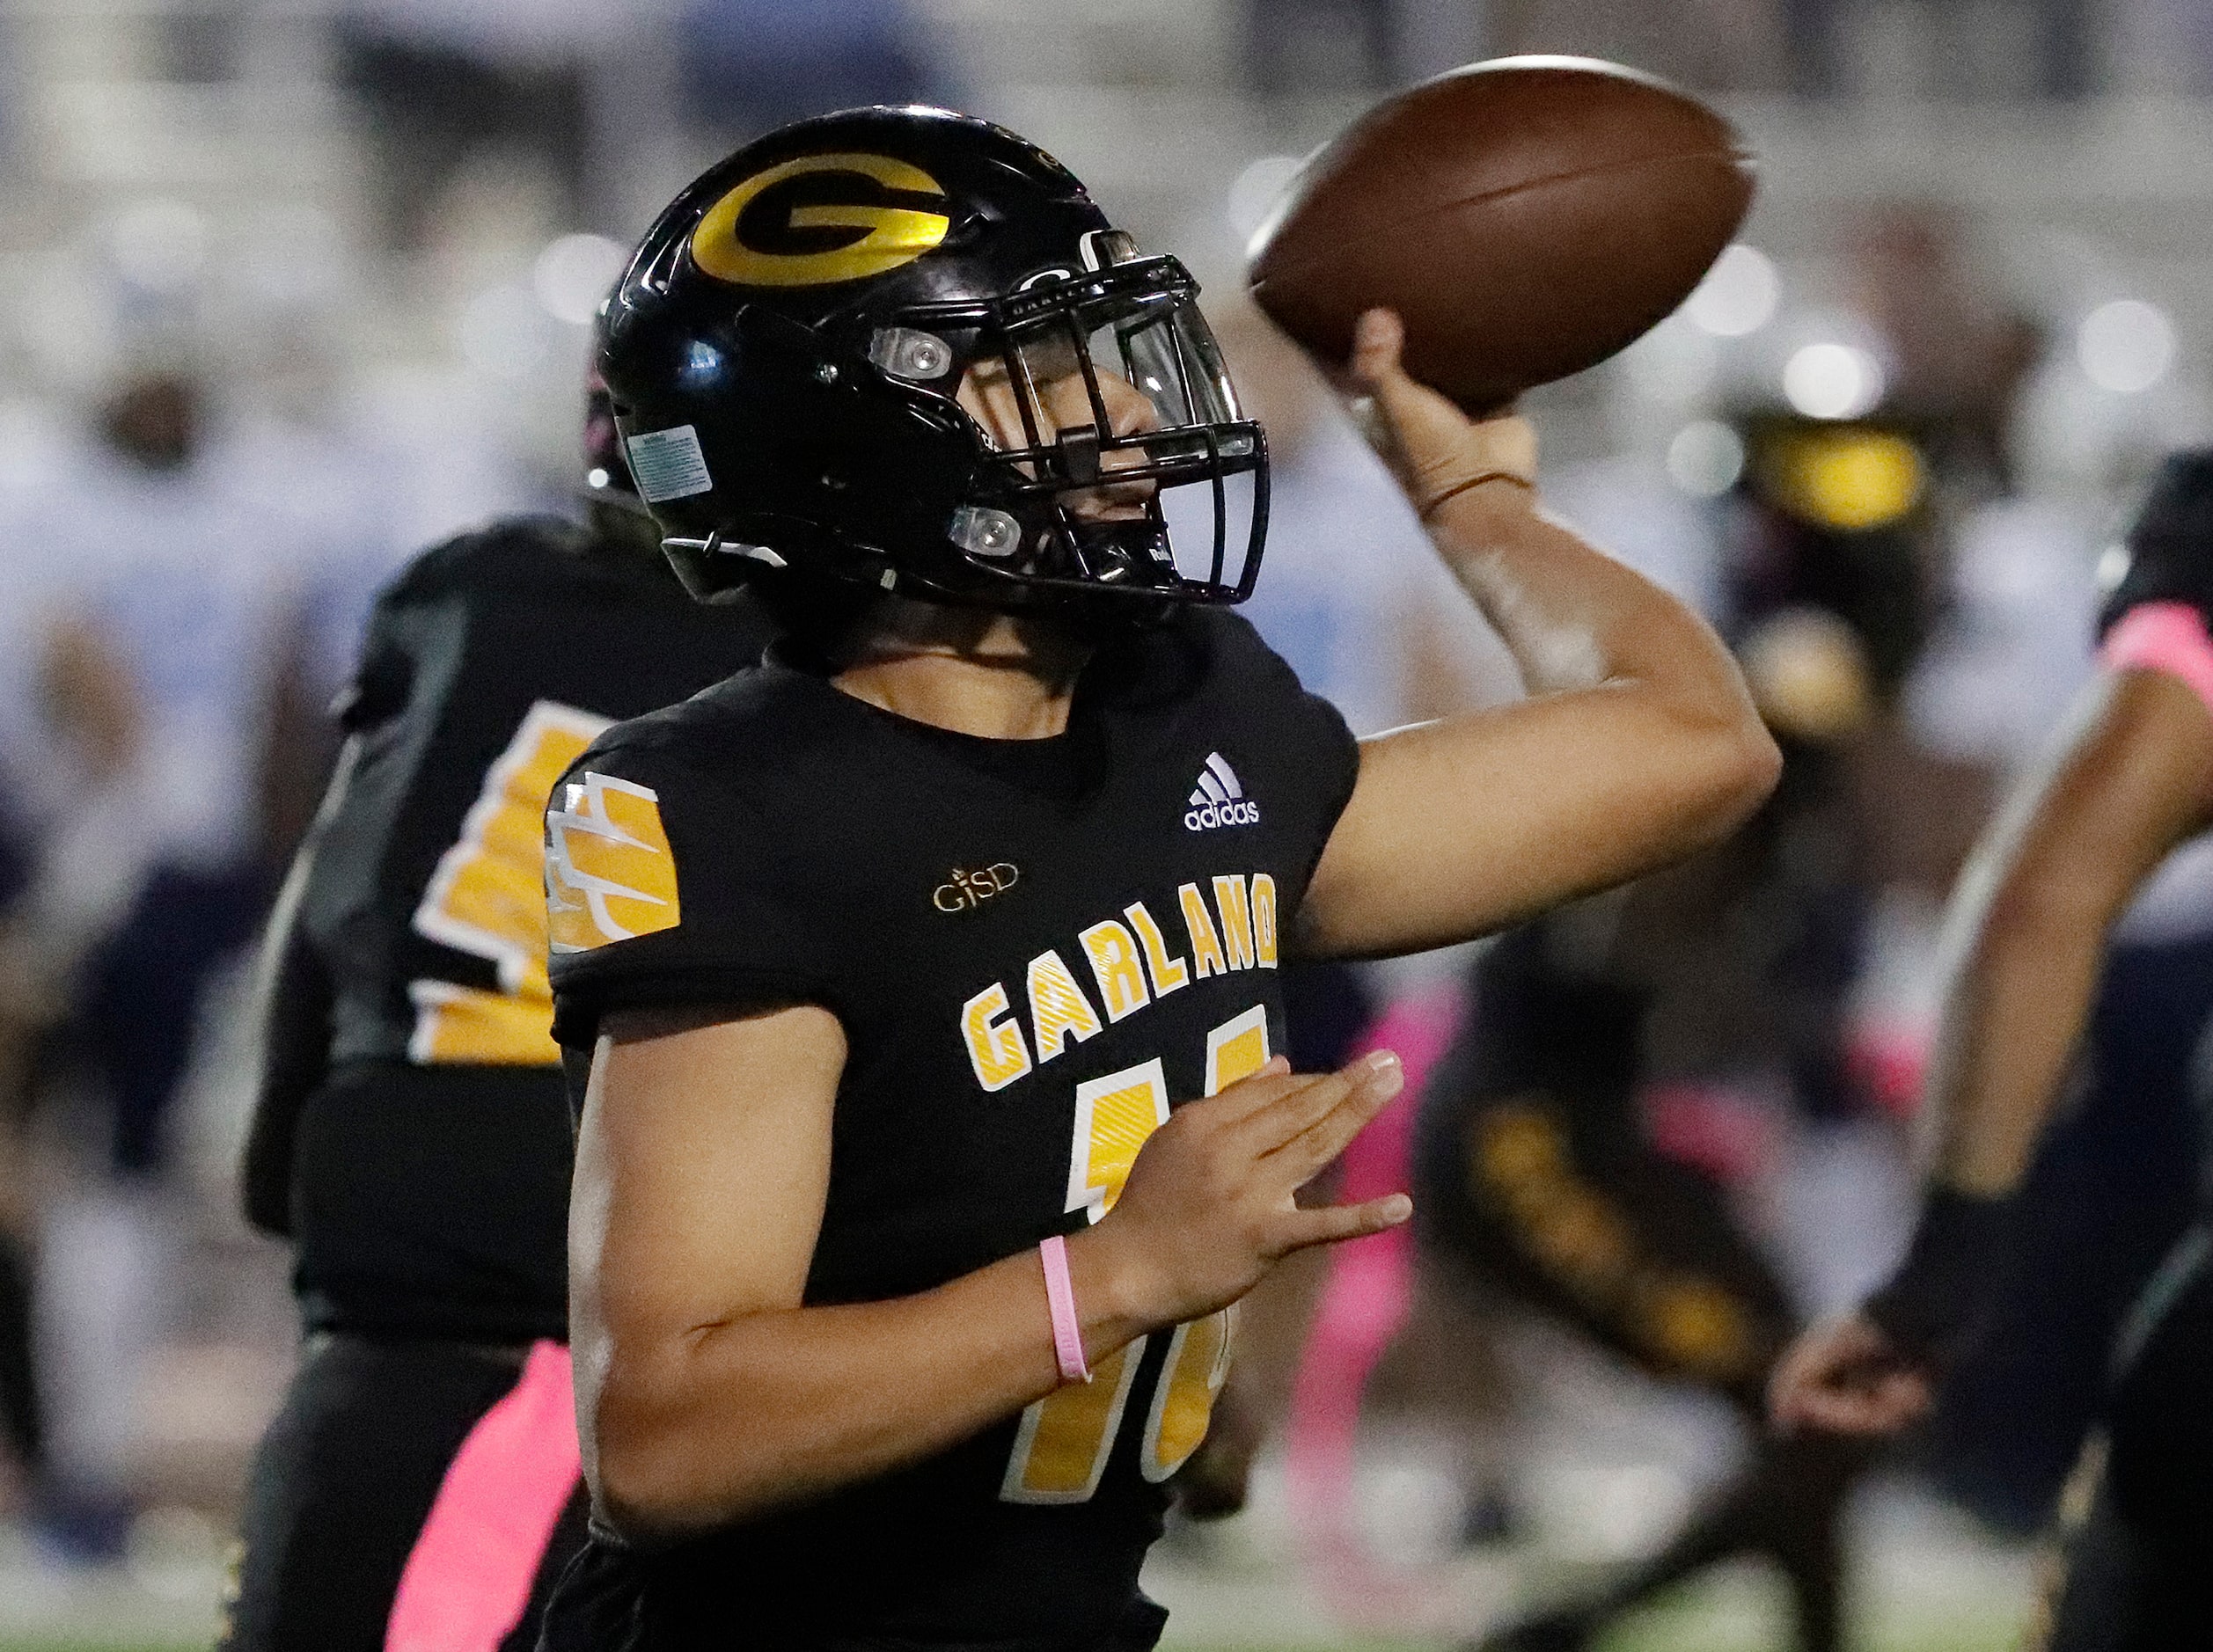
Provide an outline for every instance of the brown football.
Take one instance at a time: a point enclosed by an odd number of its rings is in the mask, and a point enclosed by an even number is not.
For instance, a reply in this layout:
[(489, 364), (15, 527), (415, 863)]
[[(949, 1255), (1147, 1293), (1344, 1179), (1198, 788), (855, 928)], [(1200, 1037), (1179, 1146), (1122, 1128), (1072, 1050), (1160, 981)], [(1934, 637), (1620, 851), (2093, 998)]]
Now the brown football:
[(1325, 364), (1346, 359), (1357, 315), (1374, 305), (1396, 308), (1406, 322), (1408, 371), (1474, 411), (1499, 408), (1526, 389), (1586, 369), (1625, 347), (1678, 306), (1728, 243), (1751, 203), (1754, 163), (1733, 128), (1698, 101), (1649, 77), (1613, 64), (1572, 57), (1522, 56), (1479, 62), (1429, 80), (1380, 105), (1308, 160), (1287, 186), (1248, 249), (1248, 281), (1261, 309)]

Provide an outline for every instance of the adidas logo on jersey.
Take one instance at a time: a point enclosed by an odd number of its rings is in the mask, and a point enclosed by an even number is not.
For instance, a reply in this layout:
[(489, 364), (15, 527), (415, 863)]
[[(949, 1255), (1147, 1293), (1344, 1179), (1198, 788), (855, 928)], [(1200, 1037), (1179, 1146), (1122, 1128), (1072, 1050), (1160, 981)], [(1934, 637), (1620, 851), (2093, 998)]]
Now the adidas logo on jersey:
[(1183, 818), (1187, 830), (1193, 831), (1238, 825), (1257, 824), (1261, 815), (1257, 804), (1246, 800), (1242, 785), (1234, 771), (1219, 752), (1210, 754), (1198, 777), (1198, 784), (1188, 799), (1191, 808)]

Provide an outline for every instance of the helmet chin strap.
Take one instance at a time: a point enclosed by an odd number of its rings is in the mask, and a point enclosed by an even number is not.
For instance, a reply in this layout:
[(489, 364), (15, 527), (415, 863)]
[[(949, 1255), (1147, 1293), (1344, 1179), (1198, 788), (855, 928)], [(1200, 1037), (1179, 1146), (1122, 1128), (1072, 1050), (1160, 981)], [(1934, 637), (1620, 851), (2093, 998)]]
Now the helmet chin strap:
[(712, 557), (720, 554), (750, 558), (773, 567), (785, 567), (787, 559), (771, 548), (764, 545), (745, 545), (725, 539), (720, 530), (714, 530), (704, 540), (668, 535), (662, 539), (663, 552), (693, 552), (704, 557)]

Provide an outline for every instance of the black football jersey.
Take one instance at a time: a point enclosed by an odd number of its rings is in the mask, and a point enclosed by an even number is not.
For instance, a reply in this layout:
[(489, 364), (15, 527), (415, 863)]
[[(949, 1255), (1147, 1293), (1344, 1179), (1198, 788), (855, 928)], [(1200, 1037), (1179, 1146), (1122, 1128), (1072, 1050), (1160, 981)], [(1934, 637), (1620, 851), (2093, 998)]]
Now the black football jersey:
[[(806, 1290), (810, 1304), (883, 1299), (927, 1290), (1099, 1218), (1117, 1197), (1141, 1143), (1176, 1105), (1227, 1085), (1282, 1049), (1281, 941), (1354, 781), (1358, 755), (1346, 727), (1236, 616), (1201, 610), (1112, 643), (1084, 671), (1064, 735), (1039, 741), (980, 740), (888, 714), (778, 655), (687, 703), (612, 730), (567, 773), (549, 805), (546, 865), (558, 1038), (581, 1054), (611, 1009), (681, 1005), (817, 1003), (839, 1016), (850, 1051), (835, 1103), (830, 1188)], [(1223, 1315), (1139, 1341), (1096, 1371), (937, 1458), (663, 1553), (637, 1556), (604, 1535), (572, 1577), (547, 1645), (723, 1646), (735, 1619), (774, 1646), (1149, 1646), (1162, 1616), (1136, 1589), (1142, 1553), (1159, 1531), (1169, 1475), (1199, 1443), (1230, 1355)]]
[(342, 716), (355, 740), (350, 769), (312, 830), (292, 946), (324, 978), (329, 1075), (302, 1107), (289, 1164), (298, 1283), (311, 1326), (497, 1340), (564, 1334), (565, 1216), (572, 1136), (551, 1028), (541, 848), (544, 801), (559, 773), (611, 723), (683, 698), (756, 661), (765, 635), (754, 610), (707, 609), (691, 601), (661, 559), (560, 521), (522, 518), (453, 540), (418, 558), (379, 596)]

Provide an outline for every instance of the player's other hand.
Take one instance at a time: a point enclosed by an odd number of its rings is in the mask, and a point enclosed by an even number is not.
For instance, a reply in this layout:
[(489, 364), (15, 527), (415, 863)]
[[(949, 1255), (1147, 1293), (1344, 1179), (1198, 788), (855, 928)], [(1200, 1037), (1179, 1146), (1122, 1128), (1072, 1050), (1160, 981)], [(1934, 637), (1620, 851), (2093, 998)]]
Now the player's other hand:
[(1403, 1073), (1396, 1056), (1380, 1051), (1329, 1076), (1293, 1075), (1280, 1057), (1216, 1096), (1183, 1105), (1145, 1142), (1117, 1202), (1096, 1225), (1071, 1239), (1070, 1260), (1078, 1275), (1079, 1300), (1093, 1288), (1107, 1291), (1121, 1312), (1146, 1328), (1161, 1328), (1200, 1318), (1245, 1297), (1275, 1262), (1293, 1251), (1381, 1232), (1407, 1220), (1412, 1203), (1402, 1194), (1356, 1204), (1301, 1209), (1295, 1193), (1332, 1162), (1403, 1086)]
[[(1338, 384), (1350, 398), (1354, 420), (1405, 490), (1418, 512), (1425, 515), (1446, 496), (1485, 476), (1504, 476), (1533, 486), (1536, 477), (1537, 439), (1530, 422), (1509, 411), (1485, 419), (1472, 419), (1449, 398), (1410, 377), (1401, 362), (1404, 327), (1396, 313), (1386, 308), (1364, 312), (1358, 324), (1352, 355)], [(1520, 488), (1508, 490), (1526, 502), (1529, 495)]]
[(1769, 1383), (1770, 1412), (1774, 1426), (1785, 1434), (1806, 1429), (1852, 1436), (1880, 1436), (1895, 1433), (1929, 1413), (1934, 1399), (1933, 1374), (1926, 1364), (1908, 1356), (1865, 1314), (1855, 1312), (1820, 1323), (1802, 1334), (1780, 1359)]

